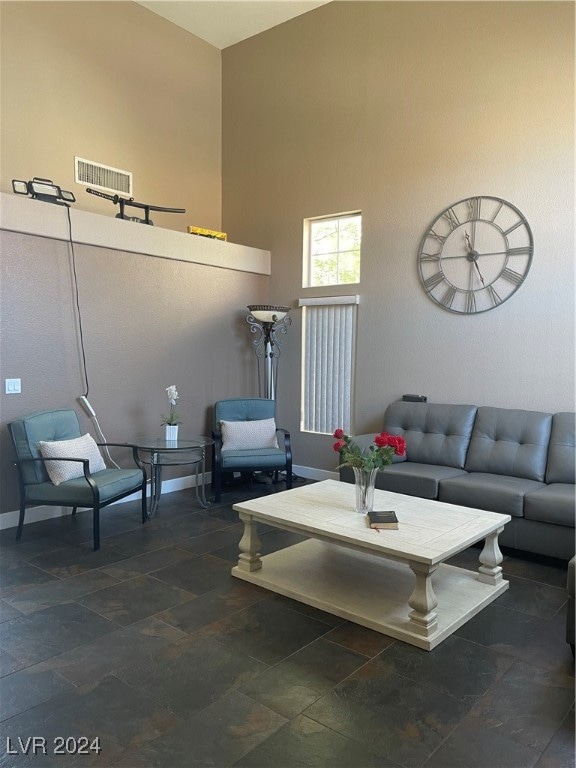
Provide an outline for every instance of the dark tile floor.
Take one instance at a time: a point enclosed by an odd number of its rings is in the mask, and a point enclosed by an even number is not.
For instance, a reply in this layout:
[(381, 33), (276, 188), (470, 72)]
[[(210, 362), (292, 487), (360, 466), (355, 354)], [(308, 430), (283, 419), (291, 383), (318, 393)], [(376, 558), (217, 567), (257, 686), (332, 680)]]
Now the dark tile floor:
[[(143, 527), (139, 522), (138, 504), (130, 502), (103, 511), (101, 551), (92, 552), (90, 512), (26, 526), (22, 542), (16, 546), (13, 529), (1, 532), (0, 651), (0, 717), (3, 726), (0, 766), (70, 766), (295, 768), (302, 765), (335, 768), (403, 767), (412, 768), (569, 768), (574, 765), (574, 669), (571, 652), (565, 642), (566, 564), (507, 554), (503, 565), (511, 589), (430, 653), (237, 580), (230, 576), (242, 530), (231, 503), (283, 489), (253, 484), (223, 494), (224, 503), (201, 511), (191, 490), (163, 496), (157, 517)], [(292, 544), (301, 538), (263, 525), (261, 533), (264, 554)], [(452, 562), (474, 569), (479, 551), (472, 548)]]

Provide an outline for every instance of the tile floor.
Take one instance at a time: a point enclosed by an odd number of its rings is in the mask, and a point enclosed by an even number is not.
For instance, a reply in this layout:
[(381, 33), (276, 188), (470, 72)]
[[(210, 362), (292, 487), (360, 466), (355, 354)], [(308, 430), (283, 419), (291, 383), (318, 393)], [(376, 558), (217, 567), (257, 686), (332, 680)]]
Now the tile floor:
[[(26, 526), (21, 544), (15, 545), (14, 529), (1, 532), (0, 651), (0, 718), (2, 722), (0, 766), (92, 766), (198, 768), (296, 768), (301, 765), (328, 768), (569, 768), (574, 765), (574, 665), (565, 639), (566, 563), (530, 559), (508, 552), (503, 565), (511, 586), (507, 593), (429, 653), (232, 578), (229, 571), (236, 558), (242, 529), (231, 503), (284, 488), (254, 484), (223, 494), (223, 504), (201, 511), (191, 490), (163, 496), (157, 518), (142, 527), (137, 503), (129, 502), (103, 511), (101, 551), (92, 552), (90, 512)], [(261, 532), (264, 554), (289, 545), (302, 537), (263, 526)], [(471, 549), (453, 560), (474, 569), (479, 550)]]

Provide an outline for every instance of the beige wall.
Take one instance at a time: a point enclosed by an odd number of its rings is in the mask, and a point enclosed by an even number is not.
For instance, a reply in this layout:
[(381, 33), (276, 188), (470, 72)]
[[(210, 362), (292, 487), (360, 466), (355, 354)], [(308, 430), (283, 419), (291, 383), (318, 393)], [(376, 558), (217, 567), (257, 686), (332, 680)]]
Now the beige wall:
[[(223, 212), (220, 220), (220, 52), (132, 3), (2, 3), (2, 190), (10, 191), (10, 179), (46, 175), (76, 191), (80, 208), (111, 216), (111, 205), (73, 187), (73, 154), (135, 171), (136, 199), (188, 208), (187, 216), (166, 215), (157, 225), (181, 230), (191, 223), (229, 230), (232, 241), (273, 250), (272, 278), (78, 245), (77, 259), (92, 400), (108, 440), (158, 428), (166, 385), (177, 384), (188, 429), (207, 430), (210, 406), (216, 398), (254, 393), (254, 359), (246, 336), (245, 305), (265, 300), (291, 304), (314, 291), (301, 289), (302, 218), (361, 208), (364, 227), (362, 283), (352, 290), (361, 294), (355, 424), (358, 431), (378, 428), (384, 405), (406, 392), (423, 392), (438, 402), (468, 402), (554, 411), (574, 408), (574, 5), (570, 3), (392, 3), (333, 3), (223, 51)], [(16, 508), (16, 492), (5, 423), (29, 411), (51, 406), (74, 407), (83, 389), (73, 307), (69, 252), (64, 242), (2, 232), (0, 377), (22, 377), (21, 396), (1, 396), (2, 512)], [(534, 263), (524, 287), (500, 308), (477, 317), (458, 317), (441, 310), (426, 297), (419, 282), (416, 255), (422, 233), (441, 209), (465, 196), (485, 194), (506, 198), (528, 217), (535, 239)], [(296, 464), (334, 470), (329, 437), (300, 435), (300, 313), (295, 309), (280, 363), (279, 417), (292, 430)], [(63, 130), (33, 128), (33, 113)]]
[[(298, 298), (315, 292), (302, 288), (302, 218), (358, 209), (363, 213), (362, 282), (339, 292), (360, 294), (355, 420), (356, 432), (380, 428), (384, 405), (408, 392), (427, 393), (429, 401), (468, 403), (551, 411), (574, 408), (574, 4), (549, 2), (473, 3), (334, 2), (223, 51), (223, 226), (236, 233), (238, 241), (272, 250), (271, 301), (296, 306)], [(421, 237), (433, 219), (450, 204), (473, 195), (491, 195), (509, 200), (524, 213), (533, 231), (535, 247), (532, 269), (520, 291), (501, 307), (477, 316), (457, 316), (441, 309), (426, 297), (418, 276), (417, 253)], [(294, 431), (295, 463), (334, 470), (335, 464), (328, 437), (297, 434), (300, 415), (300, 312), (293, 311), (295, 321), (283, 346), (279, 416)]]
[[(113, 216), (119, 210), (112, 203), (87, 194), (84, 187), (74, 183), (74, 156), (133, 172), (133, 196), (136, 201), (167, 207), (186, 208), (186, 215), (153, 213), (154, 225), (185, 232), (188, 225), (221, 229), (221, 51), (133, 2), (4, 2), (0, 3), (1, 41), (1, 191), (12, 192), (11, 179), (49, 178), (75, 194), (78, 208)], [(143, 216), (137, 209), (127, 209), (128, 215)]]
[[(152, 214), (157, 227), (185, 230), (189, 224), (221, 229), (221, 52), (134, 3), (112, 2), (1, 2), (1, 190), (12, 193), (11, 179), (45, 176), (74, 191), (78, 200), (74, 207), (110, 217), (117, 212), (111, 203), (92, 197), (74, 183), (74, 154), (134, 172), (134, 197), (143, 202), (187, 208), (187, 215)], [(182, 429), (187, 435), (210, 430), (210, 407), (220, 397), (255, 394), (255, 363), (245, 319), (247, 303), (266, 301), (268, 278), (264, 276), (76, 244), (76, 260), (91, 400), (107, 440), (123, 440), (139, 434), (159, 433), (161, 414), (167, 411), (166, 386), (176, 384), (181, 396)], [(77, 407), (85, 431), (96, 431), (76, 402), (84, 391), (69, 248), (66, 242), (2, 231), (1, 236), (0, 432), (1, 512), (17, 509), (17, 492), (6, 422), (32, 411), (55, 407)], [(4, 377), (22, 378), (22, 395), (4, 395)], [(188, 474), (186, 470), (167, 472), (165, 476)]]
[[(111, 442), (128, 440), (138, 435), (161, 434), (161, 415), (168, 412), (165, 388), (175, 383), (179, 391), (182, 435), (211, 434), (213, 401), (220, 398), (256, 394), (255, 366), (245, 316), (247, 303), (266, 301), (268, 280), (265, 276), (77, 244), (74, 249), (89, 386), (89, 398), (106, 438)], [(82, 429), (96, 435), (95, 428), (76, 401), (85, 390), (81, 361), (71, 254), (67, 242), (3, 231), (0, 280), (2, 316), (0, 347), (2, 390), (1, 396), (2, 512), (18, 508), (14, 468), (9, 463), (12, 453), (6, 423), (27, 413), (49, 408), (76, 408), (81, 418)], [(22, 395), (4, 395), (3, 377), (22, 378)], [(187, 470), (173, 470), (164, 477), (189, 474)]]

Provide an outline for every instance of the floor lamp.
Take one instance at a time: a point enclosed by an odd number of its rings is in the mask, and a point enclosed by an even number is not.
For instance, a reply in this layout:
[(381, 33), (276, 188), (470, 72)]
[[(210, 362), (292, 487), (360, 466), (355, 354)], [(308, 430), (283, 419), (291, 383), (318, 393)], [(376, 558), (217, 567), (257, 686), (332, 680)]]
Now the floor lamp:
[(270, 399), (276, 399), (276, 388), (278, 359), (281, 352), (281, 342), (277, 334), (287, 334), (287, 326), (291, 323), (291, 319), (288, 315), (290, 308), (286, 306), (260, 305), (248, 305), (249, 314), (246, 319), (249, 325), (252, 333), (257, 334), (257, 338), (253, 342), (258, 363), (259, 396)]

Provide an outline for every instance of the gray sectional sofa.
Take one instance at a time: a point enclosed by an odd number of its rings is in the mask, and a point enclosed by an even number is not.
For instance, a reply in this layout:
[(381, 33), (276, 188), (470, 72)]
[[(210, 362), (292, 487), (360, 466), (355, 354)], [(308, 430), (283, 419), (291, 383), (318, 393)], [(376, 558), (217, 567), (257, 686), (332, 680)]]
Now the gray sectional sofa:
[[(389, 405), (384, 414), (383, 430), (391, 434), (403, 434), (407, 444), (406, 455), (378, 474), (377, 488), (511, 515), (512, 519), (499, 538), (503, 546), (568, 560), (575, 554), (575, 414), (566, 412), (552, 414), (532, 411), (469, 405), (454, 405), (399, 401)], [(354, 482), (351, 469), (344, 468), (339, 471), (342, 481)], [(353, 437), (362, 446), (370, 445), (374, 434)]]

